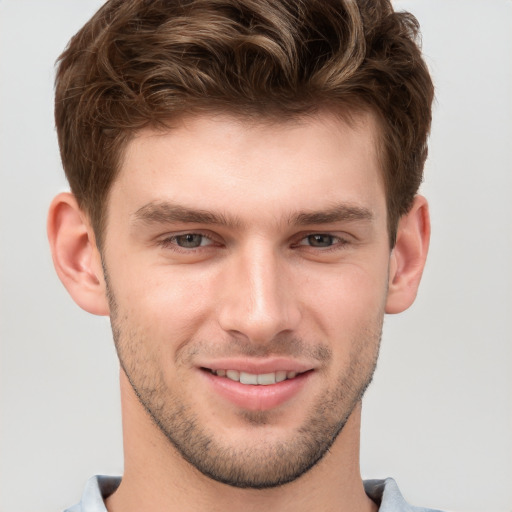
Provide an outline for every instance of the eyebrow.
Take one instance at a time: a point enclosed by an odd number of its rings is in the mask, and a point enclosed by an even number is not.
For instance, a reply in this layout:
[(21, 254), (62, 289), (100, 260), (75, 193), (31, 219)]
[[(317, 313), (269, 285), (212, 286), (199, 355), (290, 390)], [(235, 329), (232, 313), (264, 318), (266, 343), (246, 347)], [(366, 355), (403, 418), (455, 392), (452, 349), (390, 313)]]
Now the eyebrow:
[(238, 227), (242, 224), (239, 219), (227, 217), (226, 215), (205, 210), (198, 209), (194, 209), (164, 201), (160, 202), (151, 202), (143, 206), (136, 211), (134, 215), (134, 220), (149, 224), (160, 224), (180, 222), (185, 223), (224, 225), (228, 227)]
[[(179, 222), (184, 223), (192, 223), (214, 225), (221, 225), (231, 228), (239, 228), (243, 226), (243, 222), (239, 218), (226, 215), (221, 212), (214, 212), (206, 210), (189, 208), (184, 206), (165, 201), (148, 203), (137, 210), (133, 215), (135, 222), (142, 222), (146, 224), (167, 224)], [(326, 224), (351, 221), (369, 221), (373, 220), (373, 214), (368, 208), (347, 204), (340, 204), (324, 210), (298, 212), (289, 216), (287, 221), (289, 225), (296, 225), (301, 226)]]
[(300, 212), (290, 217), (290, 224), (300, 225), (321, 224), (328, 224), (337, 222), (356, 221), (371, 221), (374, 217), (372, 211), (365, 207), (346, 204), (340, 204), (324, 210), (311, 212)]

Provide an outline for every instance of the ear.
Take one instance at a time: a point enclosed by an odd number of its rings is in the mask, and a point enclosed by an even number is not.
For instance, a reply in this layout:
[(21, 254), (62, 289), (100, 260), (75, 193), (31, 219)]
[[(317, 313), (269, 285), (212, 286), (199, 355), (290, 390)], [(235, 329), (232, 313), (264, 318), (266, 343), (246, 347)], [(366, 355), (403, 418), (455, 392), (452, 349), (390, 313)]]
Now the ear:
[(70, 193), (62, 193), (55, 197), (51, 204), (48, 217), (47, 229), (54, 266), (60, 279), (76, 303), (83, 309), (93, 314), (100, 315), (109, 315), (109, 310), (105, 284), (100, 254), (97, 248), (94, 233), (86, 216), (79, 207), (74, 195)]
[(411, 306), (415, 299), (425, 264), (430, 238), (430, 221), (427, 202), (424, 197), (417, 195), (410, 211), (399, 220), (396, 243), (391, 253), (389, 276), (389, 285), (385, 313), (399, 313)]

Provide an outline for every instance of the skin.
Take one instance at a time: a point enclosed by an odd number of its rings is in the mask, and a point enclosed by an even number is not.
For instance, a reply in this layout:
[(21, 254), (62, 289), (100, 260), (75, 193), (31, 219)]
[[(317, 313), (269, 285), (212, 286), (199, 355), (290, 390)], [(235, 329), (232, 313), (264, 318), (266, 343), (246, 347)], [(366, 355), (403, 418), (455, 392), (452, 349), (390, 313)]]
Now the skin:
[[(49, 217), (49, 234), (56, 270), (77, 303), (91, 313), (110, 315), (121, 368), (125, 471), (120, 489), (106, 501), (109, 510), (203, 510), (262, 510), (376, 510), (376, 505), (365, 496), (359, 470), (360, 400), (375, 368), (384, 313), (398, 313), (414, 301), (428, 247), (429, 229), (427, 202), (418, 195), (409, 214), (400, 220), (396, 247), (389, 249), (385, 193), (376, 150), (377, 126), (371, 115), (359, 115), (349, 124), (325, 112), (314, 117), (282, 123), (252, 122), (227, 116), (185, 118), (169, 132), (141, 131), (128, 145), (119, 175), (109, 194), (105, 243), (101, 257), (90, 224), (71, 194), (60, 194), (53, 202)], [(203, 369), (262, 362), (268, 366), (284, 363), (309, 371), (289, 398), (274, 406), (254, 398), (241, 405), (226, 398), (212, 382), (221, 380)]]

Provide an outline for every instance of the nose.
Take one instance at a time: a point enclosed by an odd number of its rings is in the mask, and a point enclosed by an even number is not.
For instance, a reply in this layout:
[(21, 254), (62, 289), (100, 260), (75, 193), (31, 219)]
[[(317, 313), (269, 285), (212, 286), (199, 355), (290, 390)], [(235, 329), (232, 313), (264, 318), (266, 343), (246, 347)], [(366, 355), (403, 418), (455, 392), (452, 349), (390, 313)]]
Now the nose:
[(257, 245), (249, 248), (231, 260), (224, 273), (218, 307), (218, 320), (223, 330), (237, 336), (241, 336), (252, 342), (263, 343), (269, 342), (277, 336), (285, 332), (289, 334), (297, 328), (301, 316), (299, 300), (294, 291), (292, 273), (288, 268), (284, 257), (277, 254), (269, 248), (265, 248)]

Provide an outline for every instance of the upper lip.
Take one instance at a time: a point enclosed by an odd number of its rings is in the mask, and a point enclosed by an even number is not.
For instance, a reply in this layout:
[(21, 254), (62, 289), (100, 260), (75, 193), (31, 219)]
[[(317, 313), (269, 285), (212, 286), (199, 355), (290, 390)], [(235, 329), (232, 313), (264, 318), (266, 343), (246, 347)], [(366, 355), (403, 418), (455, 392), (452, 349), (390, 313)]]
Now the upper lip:
[(293, 371), (298, 373), (302, 373), (314, 369), (314, 365), (292, 359), (280, 357), (276, 358), (231, 358), (216, 359), (209, 361), (202, 361), (198, 366), (201, 368), (206, 368), (212, 370), (237, 370), (252, 374), (266, 374), (278, 371)]

